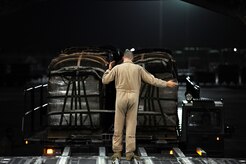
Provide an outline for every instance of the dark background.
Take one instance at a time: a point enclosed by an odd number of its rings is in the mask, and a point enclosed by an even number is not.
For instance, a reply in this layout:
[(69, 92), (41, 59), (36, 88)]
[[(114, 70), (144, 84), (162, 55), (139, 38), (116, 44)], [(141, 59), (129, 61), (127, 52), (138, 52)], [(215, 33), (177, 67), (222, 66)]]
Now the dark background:
[[(22, 146), (21, 121), (24, 109), (23, 90), (28, 86), (47, 82), (47, 68), (52, 58), (58, 55), (61, 50), (70, 47), (111, 45), (123, 50), (127, 48), (166, 48), (172, 50), (177, 63), (181, 86), (185, 85), (182, 80), (184, 76), (190, 75), (205, 89), (201, 92), (205, 97), (220, 98), (225, 98), (225, 117), (227, 122), (235, 127), (234, 138), (229, 139), (226, 146), (227, 156), (240, 157), (246, 157), (245, 142), (246, 133), (244, 117), (245, 113), (245, 98), (246, 92), (245, 88), (246, 46), (246, 25), (241, 17), (237, 17), (241, 10), (239, 1), (229, 1), (238, 5), (231, 5), (236, 12), (225, 12), (233, 10), (225, 6), (223, 1), (218, 1), (212, 8), (205, 8), (186, 2), (178, 0), (143, 1), (107, 1), (55, 0), (26, 0), (20, 2), (16, 0), (0, 0), (0, 105), (0, 143), (8, 143), (13, 150), (8, 151), (8, 156), (17, 154)], [(221, 75), (219, 80), (206, 81), (210, 76)], [(181, 87), (179, 98), (182, 102), (184, 91)], [(219, 12), (213, 7), (221, 6)], [(208, 3), (213, 1), (204, 1)]]
[(1, 49), (5, 52), (21, 50), (35, 52), (40, 51), (59, 50), (65, 47), (87, 45), (96, 45), (111, 44), (120, 48), (131, 47), (139, 48), (146, 47), (156, 47), (179, 48), (187, 47), (191, 46), (196, 47), (245, 47), (246, 36), (245, 25), (238, 19), (212, 11), (178, 0), (148, 1), (87, 1), (73, 0), (72, 2), (67, 0), (43, 0), (30, 2), (15, 11), (5, 11), (1, 16), (1, 28), (0, 32), (1, 38)]

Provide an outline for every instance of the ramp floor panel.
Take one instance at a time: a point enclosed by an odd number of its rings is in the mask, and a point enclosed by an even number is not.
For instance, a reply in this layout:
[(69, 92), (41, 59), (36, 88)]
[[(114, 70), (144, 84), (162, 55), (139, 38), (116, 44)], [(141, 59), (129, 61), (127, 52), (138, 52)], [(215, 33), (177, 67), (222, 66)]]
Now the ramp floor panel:
[(96, 164), (97, 161), (98, 160), (93, 157), (84, 158), (78, 157), (76, 158), (70, 158), (69, 162), (67, 163), (72, 164)]
[[(244, 164), (246, 163), (246, 159), (236, 160), (238, 159), (224, 158), (219, 158), (197, 157), (186, 157), (182, 158), (178, 157), (168, 158), (163, 157), (161, 158), (155, 157), (151, 157), (147, 156), (149, 157), (141, 157), (141, 159), (137, 161), (127, 161), (124, 156), (121, 160), (120, 159), (119, 164), (168, 164), (219, 164)], [(0, 157), (0, 164), (65, 164), (60, 160), (62, 156), (53, 157), (41, 156), (39, 157)], [(101, 156), (92, 156), (90, 157), (67, 157), (66, 164), (112, 164), (113, 162), (110, 158), (109, 156), (99, 157)], [(100, 158), (103, 160), (98, 160)]]
[(56, 164), (58, 162), (59, 158), (47, 158), (44, 163), (47, 164)]
[(172, 158), (164, 159), (166, 158), (160, 159), (154, 159), (156, 158), (152, 159), (153, 163), (162, 164), (180, 164), (178, 160), (176, 158), (170, 159)]
[(138, 147), (138, 152), (136, 155), (140, 156), (140, 160), (135, 159), (131, 161), (127, 161), (124, 153), (123, 152), (121, 160), (112, 161), (111, 159), (112, 153), (107, 153), (106, 148), (104, 147), (98, 147), (98, 153), (90, 153), (86, 151), (78, 154), (78, 152), (73, 153), (74, 148), (73, 150), (70, 146), (66, 146), (63, 151), (60, 155), (48, 156), (34, 156), (0, 157), (0, 164), (113, 164), (111, 163), (118, 164), (246, 164), (246, 158), (241, 159), (225, 158), (212, 158), (203, 156), (199, 157), (198, 155), (192, 154), (186, 156), (177, 146), (172, 149), (173, 153), (170, 154), (165, 151), (163, 151), (160, 153), (153, 154), (149, 154), (144, 147)]

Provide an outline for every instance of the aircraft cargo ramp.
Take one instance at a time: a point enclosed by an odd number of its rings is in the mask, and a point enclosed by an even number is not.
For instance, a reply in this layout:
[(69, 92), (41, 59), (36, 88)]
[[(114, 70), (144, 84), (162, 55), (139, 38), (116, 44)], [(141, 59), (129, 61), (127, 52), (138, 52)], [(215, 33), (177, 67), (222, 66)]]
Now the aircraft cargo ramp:
[(164, 154), (152, 155), (148, 155), (144, 147), (138, 147), (138, 153), (140, 157), (140, 161), (135, 159), (131, 161), (127, 161), (123, 156), (121, 160), (112, 161), (110, 158), (111, 154), (107, 154), (105, 147), (99, 147), (98, 154), (92, 155), (87, 155), (85, 154), (81, 155), (77, 155), (71, 156), (70, 148), (66, 146), (64, 150), (60, 156), (33, 156), (35, 157), (30, 156), (24, 157), (0, 157), (0, 164), (112, 164), (110, 163), (118, 164), (116, 163), (123, 164), (218, 164), (242, 164), (246, 162), (244, 159), (220, 158), (197, 157), (193, 157), (185, 156), (179, 148), (173, 148), (173, 154), (171, 155)]

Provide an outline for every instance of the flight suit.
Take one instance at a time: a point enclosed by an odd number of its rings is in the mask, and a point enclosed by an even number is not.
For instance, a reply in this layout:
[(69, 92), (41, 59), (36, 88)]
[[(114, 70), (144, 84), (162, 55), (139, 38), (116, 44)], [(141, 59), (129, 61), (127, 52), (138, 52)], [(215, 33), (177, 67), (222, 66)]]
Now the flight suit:
[(139, 98), (139, 94), (142, 81), (155, 86), (160, 87), (166, 87), (166, 81), (156, 78), (151, 74), (147, 72), (144, 68), (130, 61), (125, 62), (116, 66), (110, 70), (108, 69), (104, 74), (102, 80), (102, 84), (107, 84), (114, 80), (115, 80), (116, 94), (115, 112), (114, 129), (114, 133), (112, 141), (113, 152), (122, 152), (123, 147), (122, 146), (124, 123), (126, 124), (126, 139), (125, 137), (126, 145), (126, 153), (134, 152), (136, 148), (135, 137), (137, 122), (137, 115)]

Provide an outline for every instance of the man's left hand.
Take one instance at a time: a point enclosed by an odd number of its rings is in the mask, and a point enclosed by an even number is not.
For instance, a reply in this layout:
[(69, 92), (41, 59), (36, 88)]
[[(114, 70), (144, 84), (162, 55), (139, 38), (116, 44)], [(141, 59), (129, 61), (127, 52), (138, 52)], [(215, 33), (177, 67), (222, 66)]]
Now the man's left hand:
[(167, 87), (172, 87), (170, 88), (178, 86), (178, 83), (173, 81), (174, 80), (170, 80), (166, 82)]

